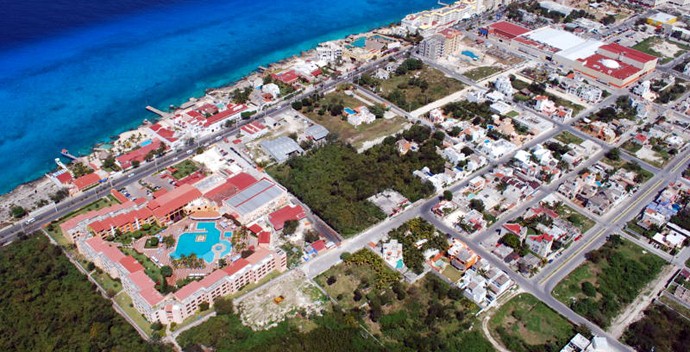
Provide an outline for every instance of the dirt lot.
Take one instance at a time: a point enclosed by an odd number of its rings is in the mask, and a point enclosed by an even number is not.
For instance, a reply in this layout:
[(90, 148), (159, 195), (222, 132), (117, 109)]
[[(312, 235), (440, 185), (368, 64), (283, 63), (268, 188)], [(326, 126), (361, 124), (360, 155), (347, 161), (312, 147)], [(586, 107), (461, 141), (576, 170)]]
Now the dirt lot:
[[(243, 298), (237, 305), (243, 323), (255, 330), (267, 329), (288, 318), (293, 317), (298, 314), (307, 315), (321, 312), (328, 300), (319, 288), (307, 280), (303, 272), (299, 270), (294, 270)], [(281, 303), (276, 303), (276, 298), (283, 297)]]

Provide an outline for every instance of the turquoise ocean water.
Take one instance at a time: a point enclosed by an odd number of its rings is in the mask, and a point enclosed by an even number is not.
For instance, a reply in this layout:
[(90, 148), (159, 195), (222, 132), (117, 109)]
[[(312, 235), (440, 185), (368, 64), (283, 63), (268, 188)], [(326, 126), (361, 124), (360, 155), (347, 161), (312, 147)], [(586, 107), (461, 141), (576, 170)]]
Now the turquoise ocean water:
[(96, 142), (103, 142), (123, 131), (137, 126), (143, 119), (156, 117), (143, 110), (147, 104), (162, 108), (185, 102), (188, 97), (201, 95), (206, 88), (224, 85), (240, 78), (258, 67), (312, 48), (319, 42), (335, 39), (397, 21), (406, 14), (437, 6), (433, 0), (347, 0), (325, 1), (307, 0), (201, 1), (123, 0), (105, 4), (82, 0), (27, 0), (10, 6), (0, 23), (0, 29), (4, 36), (0, 41), (0, 95), (4, 125), (0, 130), (0, 192), (4, 193), (22, 183), (35, 179), (54, 168), (54, 159), (63, 147), (74, 153), (86, 153)]

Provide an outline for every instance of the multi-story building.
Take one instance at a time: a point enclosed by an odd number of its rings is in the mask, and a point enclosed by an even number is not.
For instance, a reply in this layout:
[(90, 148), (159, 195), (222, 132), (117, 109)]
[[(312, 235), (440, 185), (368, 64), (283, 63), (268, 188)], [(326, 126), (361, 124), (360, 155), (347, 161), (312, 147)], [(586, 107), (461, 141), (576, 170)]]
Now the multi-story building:
[(450, 26), (458, 21), (471, 16), (480, 12), (482, 6), (482, 2), (477, 0), (463, 0), (442, 8), (424, 11), (408, 15), (401, 21), (401, 26), (406, 29), (409, 33), (413, 33), (417, 32), (425, 37), (432, 35)]
[(422, 42), (419, 50), (421, 55), (430, 59), (435, 60), (452, 54), (458, 51), (460, 41), (462, 36), (461, 32), (452, 28), (447, 28), (442, 30), (438, 33), (430, 36), (423, 41)]
[(173, 294), (163, 295), (156, 290), (154, 281), (146, 275), (144, 268), (132, 256), (126, 256), (115, 246), (99, 237), (92, 237), (88, 239), (82, 239), (77, 242), (77, 248), (85, 257), (112, 277), (121, 279), (124, 291), (132, 298), (133, 306), (151, 323), (158, 321), (164, 324), (175, 323), (180, 323), (195, 313), (203, 302), (213, 305), (214, 300), (219, 297), (234, 293), (248, 284), (255, 283), (262, 279), (274, 270), (285, 271), (287, 267), (287, 257), (281, 250), (271, 251), (259, 247), (255, 252), (245, 259), (239, 259), (223, 269), (216, 270), (200, 281), (194, 281)]

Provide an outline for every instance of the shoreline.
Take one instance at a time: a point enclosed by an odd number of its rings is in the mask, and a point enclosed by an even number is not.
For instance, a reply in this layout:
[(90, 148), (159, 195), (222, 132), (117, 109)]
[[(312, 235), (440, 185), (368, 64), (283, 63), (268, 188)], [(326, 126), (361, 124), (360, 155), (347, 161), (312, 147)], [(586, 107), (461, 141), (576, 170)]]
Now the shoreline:
[[(252, 80), (261, 77), (262, 73), (281, 70), (291, 65), (297, 60), (304, 58), (315, 51), (320, 42), (313, 45), (307, 50), (301, 49), (296, 53), (292, 53), (276, 61), (260, 64), (250, 70), (239, 78), (230, 80), (222, 85), (203, 88), (199, 94), (191, 95), (175, 104), (171, 104), (166, 107), (155, 107), (166, 113), (172, 115), (188, 102), (198, 100), (208, 95), (219, 94), (227, 94), (236, 88), (242, 88), (252, 84)], [(11, 215), (9, 210), (12, 205), (19, 203), (18, 200), (34, 199), (34, 195), (42, 199), (49, 198), (49, 194), (44, 192), (46, 189), (53, 192), (61, 189), (46, 176), (59, 169), (55, 167), (42, 173), (40, 177), (21, 183), (8, 192), (0, 194), (0, 229), (17, 221)], [(147, 110), (147, 114), (142, 114), (143, 119), (134, 127), (127, 128), (121, 132), (95, 142), (88, 147), (88, 152), (84, 153), (81, 149), (76, 151), (77, 159), (86, 161), (99, 152), (99, 147), (105, 144), (114, 144), (125, 136), (137, 132), (149, 125), (168, 118)], [(328, 41), (343, 42), (350, 41), (358, 37), (375, 34), (379, 31), (389, 27), (393, 23), (399, 23), (399, 20), (388, 24), (376, 25), (363, 32), (349, 33)], [(44, 207), (25, 207), (28, 217), (32, 213), (42, 209)], [(64, 158), (57, 150), (56, 157)], [(42, 185), (42, 192), (38, 192)], [(144, 106), (140, 109), (146, 110)], [(54, 203), (50, 202), (48, 206)]]

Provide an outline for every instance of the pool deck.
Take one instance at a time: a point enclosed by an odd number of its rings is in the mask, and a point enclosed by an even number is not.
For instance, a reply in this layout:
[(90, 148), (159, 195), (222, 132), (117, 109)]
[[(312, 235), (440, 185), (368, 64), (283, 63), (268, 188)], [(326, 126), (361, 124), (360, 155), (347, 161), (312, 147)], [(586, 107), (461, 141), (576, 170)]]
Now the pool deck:
[[(214, 261), (210, 263), (205, 262), (206, 266), (202, 269), (193, 269), (181, 268), (175, 269), (172, 263), (172, 259), (170, 256), (176, 249), (179, 238), (184, 233), (202, 232), (204, 230), (198, 230), (196, 226), (197, 222), (189, 219), (185, 219), (169, 227), (160, 234), (163, 237), (169, 235), (173, 235), (176, 241), (176, 245), (166, 249), (164, 244), (161, 242), (158, 248), (145, 248), (146, 238), (142, 238), (133, 242), (133, 248), (138, 252), (142, 253), (150, 258), (157, 258), (159, 267), (167, 265), (173, 267), (173, 276), (167, 279), (170, 284), (174, 284), (179, 279), (187, 278), (190, 274), (203, 275), (207, 275), (217, 268), (218, 253), (214, 250)], [(226, 229), (222, 229), (222, 233), (229, 232), (234, 232), (234, 228), (229, 227)], [(229, 241), (223, 234), (222, 239)]]

